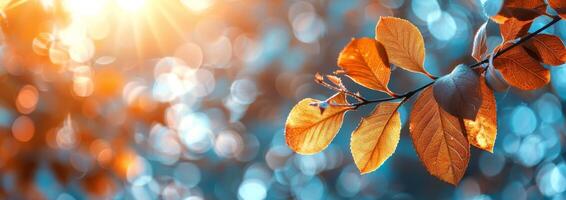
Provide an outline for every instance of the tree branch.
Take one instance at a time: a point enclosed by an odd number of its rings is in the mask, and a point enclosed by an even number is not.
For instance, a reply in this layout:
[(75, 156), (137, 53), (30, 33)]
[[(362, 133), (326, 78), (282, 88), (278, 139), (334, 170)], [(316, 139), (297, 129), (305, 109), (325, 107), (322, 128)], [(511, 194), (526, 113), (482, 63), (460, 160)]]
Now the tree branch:
[[(401, 95), (398, 95), (393, 97), (371, 100), (367, 100), (360, 96), (359, 97), (364, 100), (360, 102), (352, 104), (334, 105), (335, 106), (343, 106), (352, 107), (353, 110), (355, 110), (362, 106), (369, 104), (379, 103), (399, 99), (403, 99), (402, 102), (403, 104), (405, 102), (417, 93), (435, 83), (438, 77), (431, 77), (433, 81), (416, 89)], [(535, 31), (522, 38), (515, 43), (499, 51), (493, 56), (487, 56), (489, 57), (477, 63), (467, 66), (472, 69), (479, 67), (483, 64), (488, 63), (490, 57), (494, 59), (498, 57), (511, 49), (520, 45), (532, 38), (549, 27), (561, 20), (560, 16), (552, 16), (552, 21)]]

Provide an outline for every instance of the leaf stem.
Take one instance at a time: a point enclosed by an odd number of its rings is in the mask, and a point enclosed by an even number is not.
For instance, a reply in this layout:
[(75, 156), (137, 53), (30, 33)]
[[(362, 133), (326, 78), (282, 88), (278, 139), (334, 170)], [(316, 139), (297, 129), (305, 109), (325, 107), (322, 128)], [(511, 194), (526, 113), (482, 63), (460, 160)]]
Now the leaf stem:
[[(553, 20), (547, 24), (535, 31), (520, 39), (520, 40), (513, 44), (497, 52), (493, 57), (493, 59), (494, 59), (515, 47), (518, 46), (532, 38), (549, 27), (561, 20), (561, 18), (557, 16), (553, 16), (552, 18)], [(473, 69), (478, 67), (489, 62), (489, 58), (487, 58), (479, 62), (478, 62), (472, 65), (468, 66), (469, 68)]]

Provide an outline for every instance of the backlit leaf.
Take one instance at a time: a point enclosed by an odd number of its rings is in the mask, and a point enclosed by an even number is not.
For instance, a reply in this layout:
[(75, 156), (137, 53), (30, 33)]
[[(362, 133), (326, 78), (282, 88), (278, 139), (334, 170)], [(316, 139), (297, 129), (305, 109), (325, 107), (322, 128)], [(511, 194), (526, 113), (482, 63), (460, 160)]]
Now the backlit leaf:
[(566, 1), (562, 0), (548, 0), (549, 5), (559, 14), (561, 18), (566, 19)]
[(432, 76), (424, 70), (424, 63), (425, 49), (423, 37), (417, 27), (410, 22), (406, 20), (393, 17), (381, 17), (376, 27), (376, 38), (385, 48), (390, 62), (397, 66), (412, 72), (421, 72), (428, 76)]
[(312, 154), (320, 152), (327, 147), (339, 131), (343, 121), (344, 113), (351, 108), (350, 107), (338, 106), (334, 106), (338, 104), (346, 104), (347, 102), (344, 93), (340, 93), (335, 95), (327, 100), (329, 106), (325, 110), (321, 115), (320, 109), (316, 106), (312, 106), (311, 104), (319, 102), (318, 100), (310, 98), (301, 100), (290, 112), (285, 125), (285, 135), (287, 145), (294, 151), (300, 154)]
[(511, 18), (514, 18), (521, 21), (527, 21), (532, 20), (537, 17), (544, 13), (546, 9), (546, 5), (544, 0), (505, 0), (503, 4), (501, 9), (497, 15), (492, 17), (492, 21), (493, 20), (501, 25)]
[(465, 119), (464, 120), (468, 140), (470, 144), (486, 151), (493, 152), (493, 148), (494, 146), (497, 133), (497, 123), (496, 104), (495, 97), (492, 90), (488, 87), (485, 81), (485, 77), (482, 76), (480, 79), (480, 87), (482, 99), (482, 102), (475, 120)]
[(400, 102), (386, 102), (378, 105), (372, 114), (362, 119), (362, 120), (352, 135), (350, 146), (352, 154), (356, 165), (362, 174), (368, 173), (373, 171), (380, 167), (394, 152), (397, 146), (400, 136), (401, 125), (400, 116), (397, 111), (400, 105)]
[(462, 64), (460, 64), (449, 74), (438, 79), (433, 86), (435, 99), (442, 108), (453, 115), (468, 119), (475, 119), (477, 113), (482, 101), (480, 93), (479, 78), (477, 74), (466, 66)]
[(472, 56), (476, 61), (480, 61), (484, 59), (486, 53), (488, 48), (486, 42), (487, 38), (487, 34), (486, 30), (487, 22), (483, 23), (485, 24), (482, 24), (475, 34), (473, 43)]
[(502, 38), (503, 36), (503, 41), (507, 41), (512, 40), (516, 38), (521, 37), (527, 33), (532, 23), (532, 21), (522, 21), (512, 18), (500, 25), (500, 30)]
[(416, 101), (413, 107), (410, 118), (410, 133), (417, 153), (428, 172), (442, 180), (455, 185), (461, 180), (467, 168), (470, 156), (468, 140), (465, 137), (465, 130), (460, 119), (443, 110), (436, 102), (433, 96), (432, 88), (429, 87), (423, 91)]
[(518, 46), (511, 49), (493, 60), (494, 67), (500, 71), (505, 81), (513, 86), (523, 90), (531, 90), (539, 88), (547, 84), (550, 80), (550, 72), (546, 69), (536, 60), (530, 56), (522, 46)]
[(507, 90), (509, 89), (509, 85), (504, 79), (501, 73), (496, 69), (492, 66), (491, 66), (487, 68), (485, 76), (487, 84), (491, 89), (498, 92), (502, 92)]
[(387, 85), (389, 81), (391, 72), (387, 55), (383, 46), (375, 40), (370, 38), (361, 38), (359, 39), (354, 39), (343, 49), (338, 58), (338, 65), (346, 72), (347, 76), (357, 83), (363, 86), (371, 89), (385, 92), (389, 94), (394, 94), (389, 90)]
[(566, 49), (563, 43), (559, 37), (553, 35), (543, 34), (538, 34), (532, 38), (528, 41), (527, 41), (525, 45), (526, 49), (532, 51), (534, 54), (534, 58), (546, 64), (555, 66), (563, 64), (566, 60)]

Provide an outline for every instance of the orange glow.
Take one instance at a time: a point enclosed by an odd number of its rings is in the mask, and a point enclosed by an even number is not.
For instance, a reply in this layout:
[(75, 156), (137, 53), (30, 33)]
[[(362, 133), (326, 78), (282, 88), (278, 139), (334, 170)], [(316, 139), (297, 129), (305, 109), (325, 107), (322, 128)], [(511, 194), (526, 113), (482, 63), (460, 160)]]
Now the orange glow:
[(23, 114), (28, 114), (34, 111), (38, 102), (38, 91), (35, 87), (30, 85), (27, 85), (23, 87), (22, 88), (19, 93), (16, 100), (16, 106), (19, 112)]
[(12, 131), (13, 137), (17, 140), (21, 142), (27, 142), (31, 140), (34, 135), (35, 129), (34, 123), (29, 117), (25, 116), (21, 116), (16, 119), (12, 125)]

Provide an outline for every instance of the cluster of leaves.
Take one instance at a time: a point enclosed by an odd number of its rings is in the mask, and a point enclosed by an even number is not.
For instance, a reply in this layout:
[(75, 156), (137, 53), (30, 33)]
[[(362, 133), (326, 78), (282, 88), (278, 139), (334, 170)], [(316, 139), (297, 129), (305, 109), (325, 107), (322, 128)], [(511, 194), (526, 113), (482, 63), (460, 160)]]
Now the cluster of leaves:
[[(424, 67), (425, 47), (423, 38), (417, 27), (406, 20), (392, 17), (381, 17), (376, 25), (376, 38), (355, 38), (343, 49), (338, 58), (339, 69), (332, 75), (323, 76), (317, 73), (315, 77), (316, 82), (336, 92), (332, 97), (322, 101), (309, 98), (301, 100), (290, 112), (285, 125), (286, 142), (291, 149), (300, 154), (315, 154), (325, 149), (337, 134), (342, 124), (346, 112), (365, 105), (378, 104), (370, 115), (363, 118), (352, 134), (350, 144), (353, 160), (362, 174), (374, 171), (386, 161), (394, 152), (400, 137), (401, 125), (400, 115), (397, 109), (420, 91), (410, 114), (409, 130), (416, 152), (426, 168), (431, 174), (448, 183), (457, 184), (465, 173), (470, 157), (470, 145), (492, 153), (495, 142), (497, 129), (496, 101), (493, 90), (502, 85), (515, 87), (524, 90), (532, 90), (545, 86), (550, 80), (549, 71), (541, 63), (553, 66), (563, 64), (566, 60), (566, 50), (560, 38), (552, 35), (538, 33), (562, 19), (544, 13), (546, 6), (544, 0), (528, 1), (520, 1), (510, 0), (505, 2), (499, 14), (490, 18), (498, 24), (504, 41), (490, 52), (486, 43), (487, 22), (480, 27), (475, 36), (472, 55), (478, 62), (470, 66), (458, 65), (450, 74), (437, 78), (426, 71)], [(388, 87), (391, 71), (391, 64), (411, 72), (421, 73), (431, 78), (432, 82), (412, 91), (402, 94), (393, 93)], [(339, 75), (345, 75), (358, 84), (370, 89), (386, 93), (390, 98), (369, 100), (356, 93), (349, 90), (343, 85)], [(544, 15), (554, 18), (551, 22), (535, 32), (527, 34), (534, 17)], [(565, 1), (550, 1), (550, 5), (564, 19)], [(348, 97), (354, 99), (356, 103), (349, 103)]]

